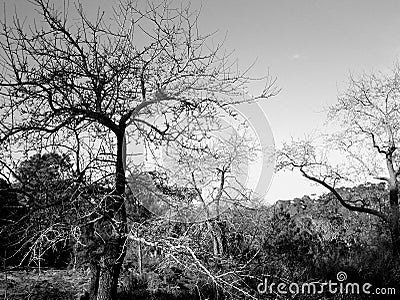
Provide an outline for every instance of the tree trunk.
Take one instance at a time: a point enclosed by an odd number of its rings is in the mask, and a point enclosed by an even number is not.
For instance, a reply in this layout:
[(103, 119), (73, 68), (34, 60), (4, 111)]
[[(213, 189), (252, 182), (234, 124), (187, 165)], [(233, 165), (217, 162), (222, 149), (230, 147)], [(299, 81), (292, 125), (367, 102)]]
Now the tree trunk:
[(396, 205), (391, 207), (390, 216), (390, 227), (392, 246), (393, 254), (399, 261), (400, 259), (400, 238), (399, 217), (399, 210), (398, 205)]
[(95, 288), (97, 283), (97, 291), (91, 295), (92, 299), (101, 300), (113, 300), (117, 299), (117, 293), (118, 281), (123, 262), (126, 254), (126, 249), (125, 245), (127, 230), (127, 221), (125, 201), (124, 196), (125, 192), (124, 145), (124, 134), (122, 131), (117, 137), (117, 148), (115, 192), (109, 197), (109, 204), (106, 203), (106, 210), (108, 211), (105, 215), (103, 220), (104, 224), (101, 229), (105, 233), (103, 240), (102, 250), (99, 260), (99, 271), (92, 274), (92, 281)]
[(213, 252), (214, 256), (221, 256), (224, 254), (225, 250), (225, 242), (224, 231), (222, 227), (218, 221), (209, 221), (208, 223), (210, 232), (212, 237), (213, 245)]
[(394, 179), (390, 182), (389, 191), (390, 215), (389, 216), (391, 236), (392, 242), (392, 246), (393, 254), (398, 260), (400, 257), (400, 239), (399, 216), (399, 201), (398, 197), (399, 197), (398, 193), (399, 193), (397, 180)]
[(96, 262), (91, 262), (90, 265), (91, 276), (91, 280), (89, 290), (89, 300), (96, 300), (99, 284), (100, 272), (100, 268), (99, 264), (95, 263)]
[(398, 228), (398, 226), (396, 230), (396, 228), (392, 228), (391, 232), (392, 246), (393, 253), (397, 260), (400, 260), (400, 233)]
[(120, 243), (118, 240), (119, 239), (111, 240), (105, 245), (104, 252), (101, 258), (100, 262), (99, 283), (99, 287), (97, 296), (97, 300), (104, 300), (117, 299), (117, 294), (118, 280), (121, 268), (120, 259), (120, 255), (122, 255), (122, 251)]

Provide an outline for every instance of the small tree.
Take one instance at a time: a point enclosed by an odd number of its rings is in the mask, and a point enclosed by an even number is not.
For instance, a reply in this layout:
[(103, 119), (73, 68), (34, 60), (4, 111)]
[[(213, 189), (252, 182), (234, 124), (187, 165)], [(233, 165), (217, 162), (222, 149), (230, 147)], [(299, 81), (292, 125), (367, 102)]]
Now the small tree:
[[(394, 254), (400, 256), (399, 199), (399, 187), (400, 165), (399, 157), (400, 127), (399, 119), (400, 111), (398, 103), (400, 95), (400, 68), (397, 64), (391, 73), (364, 75), (357, 79), (350, 78), (350, 84), (347, 90), (339, 96), (337, 104), (330, 108), (330, 121), (339, 121), (341, 130), (337, 133), (324, 137), (323, 145), (316, 146), (311, 140), (295, 141), (284, 145), (279, 154), (279, 160), (278, 167), (285, 169), (298, 169), (304, 177), (328, 189), (343, 206), (352, 211), (370, 214), (382, 219), (390, 230)], [(343, 193), (337, 188), (341, 185), (363, 183), (373, 178), (385, 182), (387, 194), (369, 192), (354, 194)], [(370, 201), (372, 197), (379, 197), (374, 201)], [(340, 157), (340, 161), (336, 158)]]
[(3, 262), (3, 267), (13, 265), (19, 259), (15, 259), (17, 247), (13, 246), (16, 240), (20, 239), (21, 233), (24, 232), (20, 229), (14, 230), (10, 230), (11, 228), (14, 229), (19, 220), (25, 216), (26, 212), (25, 207), (18, 205), (17, 193), (13, 189), (8, 181), (2, 178), (0, 178), (0, 250), (0, 256)]
[[(5, 186), (6, 199), (2, 199), (2, 211), (4, 211), (2, 231), (2, 237), (8, 237), (9, 241), (5, 246), (9, 248), (7, 259), (14, 264), (21, 263), (25, 264), (34, 262), (40, 265), (47, 255), (47, 263), (54, 264), (60, 262), (54, 252), (61, 249), (67, 250), (70, 230), (70, 226), (76, 219), (72, 208), (76, 203), (72, 202), (70, 193), (74, 183), (72, 165), (67, 155), (60, 155), (56, 153), (36, 154), (21, 162), (14, 173), (14, 182)], [(65, 256), (63, 263), (68, 262)]]
[[(180, 149), (172, 159), (173, 164), (176, 166), (169, 176), (182, 185), (189, 188), (195, 192), (195, 197), (192, 197), (189, 209), (192, 214), (187, 221), (206, 221), (211, 237), (213, 245), (213, 252), (214, 256), (220, 256), (224, 254), (226, 250), (226, 235), (224, 222), (221, 216), (226, 210), (234, 208), (238, 206), (244, 207), (253, 205), (258, 199), (245, 187), (246, 173), (248, 165), (261, 150), (255, 145), (255, 141), (251, 138), (247, 126), (243, 124), (246, 129), (232, 128), (226, 131), (224, 135), (220, 132), (215, 136), (209, 138), (208, 143), (199, 143), (195, 149)], [(197, 205), (193, 204), (197, 201)]]
[[(0, 112), (0, 144), (15, 158), (16, 151), (25, 151), (60, 148), (69, 149), (75, 156), (75, 165), (79, 180), (91, 181), (111, 187), (111, 192), (102, 197), (91, 200), (91, 212), (87, 214), (87, 222), (101, 239), (100, 247), (96, 251), (99, 259), (94, 262), (90, 299), (115, 299), (119, 274), (126, 251), (127, 222), (125, 194), (126, 181), (125, 174), (127, 143), (145, 140), (155, 143), (162, 141), (188, 147), (195, 131), (202, 137), (213, 125), (216, 118), (216, 106), (225, 109), (231, 104), (268, 98), (276, 94), (275, 81), (267, 77), (265, 89), (257, 96), (250, 95), (247, 90), (248, 83), (253, 80), (244, 73), (238, 72), (237, 67), (222, 50), (221, 45), (212, 48), (211, 34), (201, 35), (198, 26), (198, 13), (183, 5), (174, 6), (166, 0), (156, 4), (150, 1), (144, 5), (138, 1), (121, 1), (114, 7), (112, 16), (107, 19), (106, 14), (99, 12), (93, 21), (88, 18), (81, 3), (75, 2), (75, 10), (69, 8), (59, 9), (49, 0), (32, 0), (33, 7), (37, 14), (37, 20), (29, 24), (16, 16), (11, 20), (6, 18), (2, 23), (0, 35), (0, 63), (2, 67), (0, 78), (1, 95)], [(4, 164), (10, 163), (4, 157)]]

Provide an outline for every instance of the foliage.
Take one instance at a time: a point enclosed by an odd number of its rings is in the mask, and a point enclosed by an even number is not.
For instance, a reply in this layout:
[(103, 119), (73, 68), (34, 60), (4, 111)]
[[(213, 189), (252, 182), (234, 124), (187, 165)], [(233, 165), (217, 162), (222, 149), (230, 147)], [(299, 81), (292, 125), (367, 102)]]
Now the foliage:
[(72, 177), (72, 166), (67, 155), (60, 155), (56, 153), (47, 153), (42, 155), (36, 154), (21, 162), (14, 175), (19, 180), (6, 188), (14, 195), (11, 202), (5, 204), (4, 211), (6, 213), (7, 205), (14, 208), (15, 213), (10, 213), (3, 218), (4, 225), (2, 237), (9, 240), (3, 245), (8, 251), (7, 264), (12, 265), (23, 263), (28, 265), (32, 262), (41, 266), (60, 266), (69, 262), (70, 250), (69, 240), (70, 230), (70, 225), (75, 218), (71, 211), (73, 204), (71, 198), (73, 182)]
[[(340, 126), (338, 132), (325, 136), (320, 146), (311, 140), (302, 140), (284, 144), (279, 153), (278, 169), (298, 169), (305, 178), (324, 187), (334, 195), (340, 204), (351, 211), (365, 213), (379, 217), (386, 225), (391, 234), (393, 252), (400, 257), (400, 223), (399, 200), (399, 177), (400, 171), (399, 150), (398, 98), (400, 91), (399, 79), (400, 69), (399, 65), (395, 65), (392, 72), (363, 75), (356, 79), (351, 76), (349, 86), (338, 98), (338, 103), (330, 108), (330, 121)], [(367, 189), (361, 194), (350, 194), (338, 188), (365, 183), (373, 178), (385, 183), (386, 193), (379, 193), (371, 196)], [(375, 197), (380, 197), (373, 205), (370, 200)]]
[[(361, 283), (369, 282), (375, 287), (398, 287), (400, 272), (390, 252), (390, 234), (380, 219), (366, 214), (355, 214), (342, 207), (333, 194), (327, 193), (314, 200), (307, 196), (288, 201), (281, 209), (281, 201), (270, 207), (263, 207), (257, 210), (239, 209), (225, 212), (220, 218), (225, 222), (227, 250), (221, 257), (214, 257), (208, 227), (204, 224), (190, 224), (169, 222), (155, 218), (148, 218), (139, 228), (138, 232), (133, 232), (128, 244), (128, 252), (120, 282), (120, 295), (122, 299), (130, 297), (164, 299), (196, 298), (199, 292), (211, 299), (225, 299), (252, 299), (258, 296), (256, 288), (265, 274), (293, 282), (301, 283), (315, 281), (336, 280), (337, 272), (342, 271), (347, 273), (349, 281)], [(339, 190), (343, 194), (375, 194), (386, 193), (384, 186), (368, 184)], [(141, 244), (142, 271), (138, 267), (138, 244)], [(370, 201), (375, 205), (379, 204), (378, 198), (371, 197)], [(333, 294), (325, 297), (332, 298)]]

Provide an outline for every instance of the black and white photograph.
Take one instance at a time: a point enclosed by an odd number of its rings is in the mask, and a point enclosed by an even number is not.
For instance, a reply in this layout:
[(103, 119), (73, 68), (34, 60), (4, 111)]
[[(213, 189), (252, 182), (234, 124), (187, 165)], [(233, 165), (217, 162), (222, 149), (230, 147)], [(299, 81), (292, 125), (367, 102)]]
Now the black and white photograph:
[(400, 0), (0, 0), (0, 299), (9, 300), (295, 300), (347, 300), (400, 299)]

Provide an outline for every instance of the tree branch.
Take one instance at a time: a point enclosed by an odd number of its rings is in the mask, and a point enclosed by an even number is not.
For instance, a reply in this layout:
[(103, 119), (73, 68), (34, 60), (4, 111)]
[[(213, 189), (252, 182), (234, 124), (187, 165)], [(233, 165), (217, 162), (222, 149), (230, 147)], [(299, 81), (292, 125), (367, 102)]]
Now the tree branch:
[(317, 178), (308, 174), (304, 171), (303, 167), (299, 168), (304, 177), (321, 185), (328, 189), (335, 197), (340, 203), (342, 206), (349, 210), (359, 212), (366, 213), (377, 216), (387, 223), (389, 222), (389, 219), (382, 213), (376, 210), (364, 207), (361, 207), (353, 206), (347, 203), (340, 194), (339, 194), (335, 188), (328, 184), (324, 181)]

